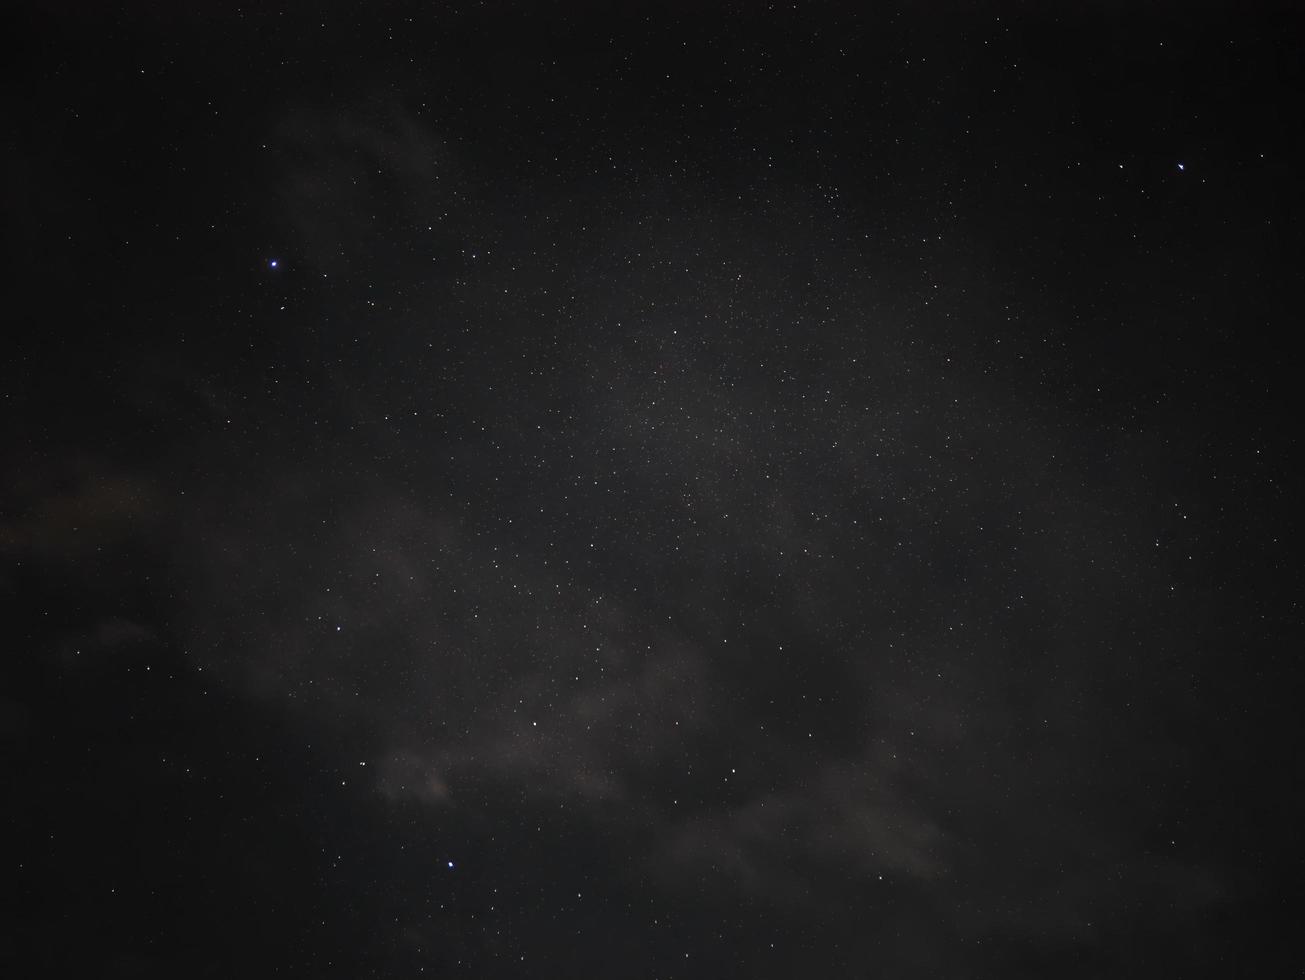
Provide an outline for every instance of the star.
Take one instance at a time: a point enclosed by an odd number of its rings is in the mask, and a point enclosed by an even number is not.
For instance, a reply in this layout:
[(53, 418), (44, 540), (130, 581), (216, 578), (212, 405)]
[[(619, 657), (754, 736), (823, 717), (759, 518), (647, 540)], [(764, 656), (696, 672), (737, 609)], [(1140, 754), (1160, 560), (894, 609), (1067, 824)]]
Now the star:
[(272, 269), (277, 269), (280, 262), (276, 259), (271, 259), (268, 266)]

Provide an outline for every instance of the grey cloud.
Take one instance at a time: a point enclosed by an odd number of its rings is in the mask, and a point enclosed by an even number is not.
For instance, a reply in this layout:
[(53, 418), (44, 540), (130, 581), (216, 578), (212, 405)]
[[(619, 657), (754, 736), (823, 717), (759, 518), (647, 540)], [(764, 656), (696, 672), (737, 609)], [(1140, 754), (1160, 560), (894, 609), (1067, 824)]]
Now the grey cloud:
[(336, 106), (302, 105), (287, 108), (271, 137), (280, 165), (280, 203), (296, 234), (296, 246), (316, 270), (334, 275), (386, 256), (393, 249), (398, 255), (407, 243), (391, 240), (394, 227), (424, 230), (443, 221), (450, 208), (458, 208), (461, 170), (450, 147), (407, 107), (382, 93)]

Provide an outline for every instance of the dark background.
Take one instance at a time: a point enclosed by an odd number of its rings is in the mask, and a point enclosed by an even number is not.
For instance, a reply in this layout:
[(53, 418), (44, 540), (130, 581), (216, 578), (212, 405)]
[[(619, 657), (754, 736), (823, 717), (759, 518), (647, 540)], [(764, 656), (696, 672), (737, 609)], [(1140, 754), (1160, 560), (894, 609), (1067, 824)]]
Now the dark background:
[(1296, 953), (1296, 659), (1301, 648), (1297, 437), (1301, 18), (1293, 4), (490, 4), (18, 4), (3, 15), (4, 356), (0, 356), (3, 846), (0, 970), (13, 977), (1261, 977)]

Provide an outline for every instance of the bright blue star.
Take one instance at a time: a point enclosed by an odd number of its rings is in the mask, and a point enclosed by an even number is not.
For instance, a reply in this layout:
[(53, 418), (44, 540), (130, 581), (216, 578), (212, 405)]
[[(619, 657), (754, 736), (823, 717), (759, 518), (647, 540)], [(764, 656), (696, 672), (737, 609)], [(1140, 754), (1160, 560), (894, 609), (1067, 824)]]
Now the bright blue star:
[(278, 267), (278, 260), (272, 259), (269, 264), (270, 268), (275, 269)]
[(454, 862), (450, 861), (447, 862), (447, 866), (450, 870), (454, 868)]
[(1185, 166), (1182, 162), (1177, 164), (1177, 169), (1180, 171), (1185, 171)]

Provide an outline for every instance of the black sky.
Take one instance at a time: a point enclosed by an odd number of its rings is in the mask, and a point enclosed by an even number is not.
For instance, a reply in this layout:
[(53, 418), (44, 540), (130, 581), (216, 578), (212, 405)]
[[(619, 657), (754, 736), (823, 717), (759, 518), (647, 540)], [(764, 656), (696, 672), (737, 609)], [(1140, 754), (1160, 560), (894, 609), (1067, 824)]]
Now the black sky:
[(0, 591), (6, 612), (0, 717), (5, 782), (1, 973), (17, 977), (1258, 977), (1294, 949), (1297, 653), (1301, 648), (1297, 431), (1301, 17), (1291, 4), (393, 4), (264, 6), (20, 4), (3, 14), (4, 355), (0, 359)]

